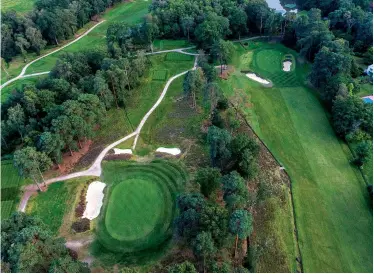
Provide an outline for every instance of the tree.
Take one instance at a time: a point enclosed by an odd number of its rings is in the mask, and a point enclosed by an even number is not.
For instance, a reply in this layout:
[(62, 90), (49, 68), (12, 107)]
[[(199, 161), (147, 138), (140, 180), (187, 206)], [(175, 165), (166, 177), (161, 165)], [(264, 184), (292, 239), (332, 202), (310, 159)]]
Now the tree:
[(245, 33), (248, 31), (247, 26), (247, 15), (245, 11), (239, 7), (234, 7), (230, 10), (230, 14), (228, 18), (229, 19), (230, 27), (231, 31), (232, 29), (232, 33), (237, 33), (238, 37), (240, 41), (241, 34)]
[(223, 65), (228, 64), (229, 61), (235, 49), (234, 44), (230, 41), (225, 41), (221, 39), (215, 41), (212, 47), (211, 52), (215, 59), (219, 61), (221, 68), (221, 75), (223, 71)]
[(184, 79), (183, 86), (184, 95), (189, 96), (192, 98), (192, 106), (195, 110), (196, 106), (196, 94), (201, 93), (203, 85), (203, 76), (199, 70), (192, 70), (187, 73)]
[(216, 250), (212, 236), (210, 232), (200, 232), (192, 242), (193, 250), (195, 256), (202, 259), (203, 261), (203, 267), (205, 273), (205, 269), (206, 261), (211, 259), (215, 256)]
[(244, 180), (237, 171), (232, 171), (231, 173), (226, 175), (222, 177), (222, 188), (224, 193), (223, 196), (227, 206), (230, 210), (244, 207), (248, 199), (248, 190)]
[(112, 107), (114, 102), (114, 97), (111, 91), (110, 90), (108, 85), (105, 79), (104, 73), (101, 71), (97, 71), (95, 78), (94, 76), (93, 90), (96, 95), (99, 96), (100, 100), (104, 103), (106, 109), (108, 109)]
[(202, 210), (205, 205), (205, 201), (203, 196), (199, 193), (191, 193), (185, 194), (180, 195), (177, 199), (177, 203), (180, 213), (175, 221), (177, 233), (180, 236), (184, 237), (189, 240), (196, 236), (199, 230), (199, 225), (201, 213)]
[(168, 273), (195, 273), (197, 272), (195, 267), (192, 263), (188, 261), (184, 261), (183, 263), (175, 264), (168, 267)]
[(323, 21), (321, 15), (321, 11), (317, 9), (311, 9), (307, 15), (303, 15), (298, 17), (294, 25), (297, 38), (298, 39), (297, 44), (300, 49), (300, 54), (304, 56), (309, 60), (314, 60), (315, 54), (319, 51), (322, 46), (332, 40), (333, 36), (328, 27), (328, 21)]
[(35, 183), (38, 187), (40, 191), (41, 190), (35, 175), (39, 174), (44, 183), (44, 179), (42, 173), (47, 170), (53, 165), (50, 159), (44, 152), (40, 152), (36, 151), (34, 147), (26, 147), (19, 150), (16, 150), (14, 154), (14, 164), (18, 171), (20, 176), (32, 178)]
[(22, 213), (18, 212), (12, 215), (9, 219), (2, 221), (1, 228), (2, 241), (1, 250), (1, 258), (2, 262), (7, 264), (12, 272), (40, 273), (55, 272), (88, 272), (90, 271), (86, 263), (79, 262), (71, 257), (67, 248), (65, 247), (63, 238), (55, 238), (52, 234), (39, 219)]
[(227, 18), (220, 16), (215, 13), (209, 12), (206, 16), (204, 21), (197, 26), (194, 32), (197, 41), (202, 49), (207, 49), (212, 46), (214, 42), (224, 38), (231, 33), (229, 26), (229, 21)]
[(37, 147), (40, 151), (44, 152), (53, 159), (54, 159), (56, 163), (60, 163), (61, 161), (61, 151), (64, 147), (65, 145), (63, 141), (58, 134), (56, 134), (49, 132), (43, 132), (39, 137), (39, 138), (37, 142)]
[(367, 161), (372, 151), (372, 149), (370, 143), (366, 141), (365, 141), (358, 144), (355, 149), (355, 154), (356, 156), (353, 162), (356, 165), (359, 167), (363, 166)]
[(331, 78), (338, 74), (345, 75), (350, 75), (352, 61), (352, 57), (348, 54), (349, 52), (349, 48), (347, 43), (344, 39), (340, 39), (328, 43), (316, 54), (314, 62), (312, 67), (311, 80), (313, 85), (318, 88), (325, 86), (329, 82)]
[(195, 25), (194, 18), (191, 16), (186, 16), (181, 19), (181, 25), (185, 36), (186, 34), (187, 36), (188, 41), (190, 41), (190, 34), (191, 30)]
[(232, 234), (236, 235), (235, 247), (235, 251), (237, 250), (238, 240), (239, 239), (243, 240), (244, 239), (250, 235), (252, 231), (252, 215), (247, 211), (242, 209), (238, 209), (233, 212), (230, 217), (229, 225), (229, 229)]
[(261, 36), (262, 35), (265, 22), (266, 19), (270, 11), (266, 1), (262, 0), (258, 0), (254, 1), (249, 1), (247, 4), (245, 9), (246, 11), (249, 23), (249, 29), (254, 32), (259, 32)]
[(210, 126), (208, 130), (207, 139), (208, 143), (210, 146), (210, 156), (212, 163), (213, 166), (215, 167), (219, 165), (222, 169), (224, 165), (224, 164), (231, 156), (230, 146), (231, 140), (231, 136), (227, 130), (218, 128), (214, 126)]
[(200, 215), (199, 226), (200, 231), (210, 232), (215, 243), (215, 245), (219, 247), (223, 246), (225, 239), (227, 239), (228, 227), (228, 213), (227, 209), (215, 203), (207, 203), (203, 208)]
[(145, 16), (142, 28), (144, 35), (145, 39), (148, 43), (152, 52), (153, 52), (153, 42), (157, 37), (159, 34), (158, 22), (157, 17), (153, 16), (150, 14), (149, 14)]
[(219, 170), (215, 168), (211, 168), (207, 167), (209, 168), (202, 168), (198, 169), (198, 170), (195, 177), (195, 182), (200, 185), (200, 189), (202, 194), (206, 197), (209, 197), (219, 188), (221, 175)]
[(43, 39), (42, 35), (39, 30), (33, 27), (28, 27), (26, 30), (25, 35), (27, 39), (30, 43), (30, 47), (38, 54), (36, 55), (40, 55), (41, 49), (42, 51), (45, 47), (47, 42), (44, 40)]
[(361, 130), (367, 133), (372, 137), (372, 110), (372, 106), (369, 104), (365, 104), (362, 99), (357, 96), (352, 96), (344, 97), (338, 96), (334, 103), (332, 110), (332, 115), (333, 125), (336, 132), (339, 136), (343, 138), (349, 134), (352, 134), (359, 130)]
[(25, 116), (24, 111), (21, 105), (20, 104), (16, 104), (16, 106), (12, 107), (9, 108), (7, 112), (8, 119), (7, 120), (7, 125), (10, 129), (15, 130), (18, 132), (21, 138), (21, 139), (23, 143), (23, 139), (25, 131)]

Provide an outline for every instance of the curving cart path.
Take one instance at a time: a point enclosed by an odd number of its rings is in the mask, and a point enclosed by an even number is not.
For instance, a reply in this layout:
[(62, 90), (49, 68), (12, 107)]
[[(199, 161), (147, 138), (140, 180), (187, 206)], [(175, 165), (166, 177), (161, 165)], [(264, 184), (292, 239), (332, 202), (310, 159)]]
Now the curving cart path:
[[(149, 117), (162, 101), (165, 96), (168, 89), (171, 83), (177, 78), (185, 74), (191, 70), (195, 70), (197, 66), (197, 61), (198, 57), (196, 55), (193, 68), (190, 69), (176, 75), (175, 75), (168, 80), (160, 96), (156, 102), (152, 107), (145, 115), (142, 119), (135, 131), (124, 137), (107, 146), (97, 157), (92, 165), (86, 170), (73, 173), (62, 176), (57, 177), (46, 180), (45, 183), (47, 185), (60, 181), (62, 181), (79, 177), (90, 176), (95, 176), (99, 177), (102, 171), (101, 163), (105, 156), (110, 150), (126, 140), (136, 136), (133, 145), (133, 149), (135, 149), (138, 138), (140, 134), (142, 128)], [(36, 185), (32, 184), (28, 185), (24, 188), (25, 191), (22, 198), (18, 208), (19, 211), (24, 212), (26, 208), (28, 200), (33, 194), (37, 193), (38, 189)]]
[(34, 63), (40, 60), (65, 48), (78, 41), (82, 38), (84, 37), (99, 25), (106, 21), (107, 20), (102, 20), (88, 30), (84, 33), (74, 40), (59, 48), (51, 52), (37, 58), (25, 65), (22, 70), (20, 74), (14, 78), (11, 79), (1, 85), (0, 88), (1, 89), (6, 86), (15, 81), (22, 78), (36, 76), (46, 74), (50, 72), (43, 72), (26, 75), (25, 74), (28, 67)]

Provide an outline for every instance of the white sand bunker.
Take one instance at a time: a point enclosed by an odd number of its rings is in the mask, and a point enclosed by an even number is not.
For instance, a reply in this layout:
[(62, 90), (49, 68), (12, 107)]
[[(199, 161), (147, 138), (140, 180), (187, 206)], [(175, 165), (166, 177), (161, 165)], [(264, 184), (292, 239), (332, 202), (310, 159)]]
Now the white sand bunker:
[(167, 153), (167, 154), (178, 155), (182, 152), (181, 151), (179, 148), (167, 148), (161, 147), (157, 149), (156, 152)]
[(98, 181), (93, 181), (89, 186), (86, 195), (86, 208), (83, 214), (82, 218), (86, 218), (90, 220), (96, 218), (99, 214), (103, 203), (103, 199), (104, 195), (103, 190), (105, 188), (106, 184)]
[(265, 84), (270, 84), (270, 82), (258, 76), (254, 73), (247, 73), (246, 76), (251, 79), (260, 83)]
[(291, 70), (292, 62), (288, 60), (286, 61), (284, 61), (283, 64), (283, 71), (289, 72)]
[(114, 153), (117, 154), (132, 154), (132, 150), (130, 149), (122, 149), (114, 148)]

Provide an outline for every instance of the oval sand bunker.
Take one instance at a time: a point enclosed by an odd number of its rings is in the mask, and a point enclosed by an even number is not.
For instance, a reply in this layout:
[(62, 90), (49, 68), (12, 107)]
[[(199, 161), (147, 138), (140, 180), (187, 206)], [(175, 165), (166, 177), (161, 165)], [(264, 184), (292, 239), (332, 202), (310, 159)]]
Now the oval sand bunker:
[(99, 214), (103, 203), (103, 199), (104, 195), (103, 190), (105, 188), (106, 184), (98, 181), (94, 181), (89, 185), (86, 196), (86, 208), (83, 214), (82, 218), (86, 218), (90, 220), (96, 218)]
[(167, 148), (161, 147), (157, 149), (156, 152), (167, 153), (167, 154), (178, 155), (182, 152), (181, 151), (179, 148)]
[(287, 60), (288, 61), (284, 61), (283, 64), (283, 71), (289, 72), (291, 70), (292, 62)]
[(251, 79), (260, 83), (265, 84), (270, 84), (270, 82), (258, 76), (254, 73), (247, 73), (246, 76)]
[(114, 153), (117, 154), (132, 154), (132, 150), (130, 149), (124, 149), (114, 148)]

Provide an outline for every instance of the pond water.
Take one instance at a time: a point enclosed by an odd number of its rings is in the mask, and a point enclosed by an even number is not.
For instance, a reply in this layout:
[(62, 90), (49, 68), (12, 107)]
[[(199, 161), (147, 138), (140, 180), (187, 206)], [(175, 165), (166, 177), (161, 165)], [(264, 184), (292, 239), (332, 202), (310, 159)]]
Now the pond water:
[(269, 7), (278, 11), (284, 13), (287, 11), (297, 12), (295, 0), (266, 0), (267, 3)]

